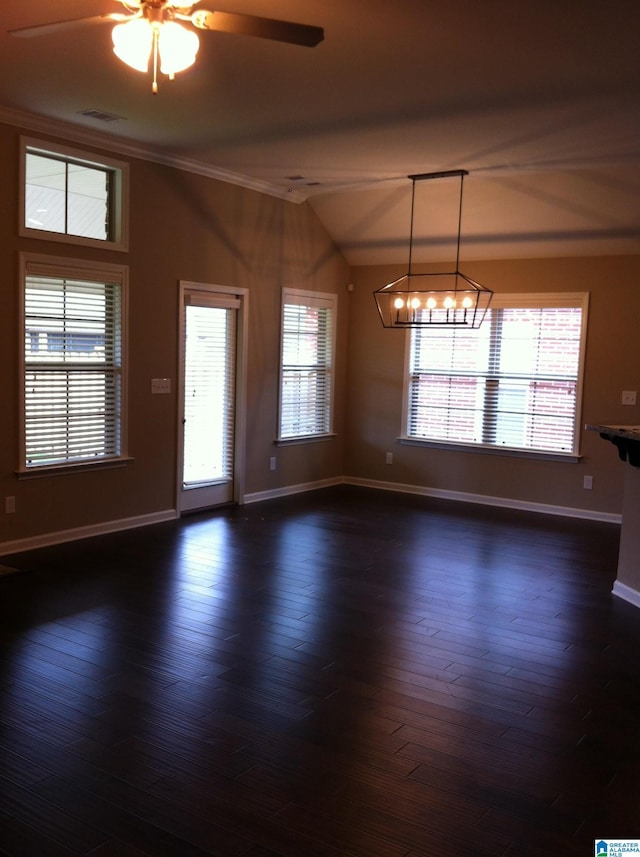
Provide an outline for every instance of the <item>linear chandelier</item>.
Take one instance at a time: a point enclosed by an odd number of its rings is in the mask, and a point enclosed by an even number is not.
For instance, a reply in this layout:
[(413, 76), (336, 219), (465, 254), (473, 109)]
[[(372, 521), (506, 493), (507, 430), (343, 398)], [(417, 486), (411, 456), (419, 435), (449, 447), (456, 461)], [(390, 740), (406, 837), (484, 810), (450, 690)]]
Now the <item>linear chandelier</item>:
[[(480, 327), (490, 303), (493, 293), (463, 273), (459, 269), (462, 211), (463, 181), (468, 172), (463, 169), (407, 176), (412, 182), (409, 252), (407, 273), (374, 292), (374, 297), (383, 326), (387, 328), (399, 328), (433, 326), (460, 326), (474, 329)], [(412, 266), (416, 183), (426, 180), (453, 177), (460, 178), (458, 224), (455, 269), (451, 271), (422, 273), (414, 272)]]

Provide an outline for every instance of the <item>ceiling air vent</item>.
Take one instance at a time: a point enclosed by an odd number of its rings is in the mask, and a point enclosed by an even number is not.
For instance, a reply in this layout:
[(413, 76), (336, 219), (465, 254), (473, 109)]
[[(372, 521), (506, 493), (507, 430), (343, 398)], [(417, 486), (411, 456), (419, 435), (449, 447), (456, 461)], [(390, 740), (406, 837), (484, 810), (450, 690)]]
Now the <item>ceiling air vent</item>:
[(124, 117), (94, 108), (89, 108), (79, 111), (79, 114), (91, 119), (98, 121), (107, 123), (122, 120)]
[(300, 183), (304, 182), (305, 186), (311, 187), (312, 186), (316, 186), (321, 184), (321, 182), (313, 180), (307, 180), (305, 176), (301, 175), (293, 175), (285, 177), (290, 181), (300, 182)]

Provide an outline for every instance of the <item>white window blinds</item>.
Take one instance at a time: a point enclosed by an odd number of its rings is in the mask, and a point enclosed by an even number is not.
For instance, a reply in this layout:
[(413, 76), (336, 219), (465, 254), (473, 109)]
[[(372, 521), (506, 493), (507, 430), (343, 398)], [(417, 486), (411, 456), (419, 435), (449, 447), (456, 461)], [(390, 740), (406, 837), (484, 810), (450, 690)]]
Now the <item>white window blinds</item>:
[(279, 431), (280, 439), (325, 435), (331, 432), (332, 424), (334, 331), (336, 298), (332, 295), (319, 295), (315, 293), (284, 289), (283, 294), (281, 378)]
[(408, 391), (407, 438), (567, 454), (577, 454), (579, 408), (586, 323), (587, 296), (582, 294), (495, 296), (481, 329), (475, 331), (458, 328), (416, 328), (411, 331)]
[(27, 272), (24, 285), (24, 465), (26, 469), (116, 457), (122, 453), (122, 283), (34, 275)]

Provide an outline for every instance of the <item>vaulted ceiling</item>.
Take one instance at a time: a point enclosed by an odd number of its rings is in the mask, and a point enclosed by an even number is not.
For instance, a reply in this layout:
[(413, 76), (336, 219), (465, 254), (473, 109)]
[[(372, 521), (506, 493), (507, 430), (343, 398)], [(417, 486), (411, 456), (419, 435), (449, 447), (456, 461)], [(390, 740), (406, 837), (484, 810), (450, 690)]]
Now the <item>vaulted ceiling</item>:
[[(312, 206), (352, 265), (406, 261), (412, 174), (465, 168), (461, 258), (471, 259), (640, 253), (640, 4), (626, 0), (611, 3), (567, 0), (446, 0), (224, 0), (224, 9), (322, 26), (325, 40), (313, 49), (227, 33), (201, 32), (197, 64), (171, 81), (161, 77), (157, 96), (151, 93), (151, 77), (123, 65), (113, 54), (109, 24), (84, 24), (21, 39), (9, 31), (48, 22), (123, 11), (117, 0), (3, 0), (0, 16), (0, 120), (27, 113), (70, 124), (69, 137), (105, 133), (123, 147), (181, 160), (190, 166)], [(440, 180), (417, 185), (420, 206), (416, 220), (416, 259), (450, 258), (456, 232), (457, 183)], [(196, 8), (217, 9), (213, 0), (203, 0)], [(106, 117), (82, 115), (90, 109)]]

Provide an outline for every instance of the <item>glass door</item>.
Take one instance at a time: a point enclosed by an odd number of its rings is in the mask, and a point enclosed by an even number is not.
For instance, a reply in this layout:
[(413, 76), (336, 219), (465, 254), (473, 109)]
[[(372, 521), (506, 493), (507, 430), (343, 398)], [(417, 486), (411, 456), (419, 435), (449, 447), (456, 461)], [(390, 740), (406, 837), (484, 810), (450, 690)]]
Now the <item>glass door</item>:
[(179, 489), (179, 512), (185, 512), (233, 502), (234, 495), (236, 412), (236, 377), (238, 314), (240, 300), (232, 296), (208, 291), (186, 290), (183, 295), (182, 389), (183, 393), (181, 474)]

